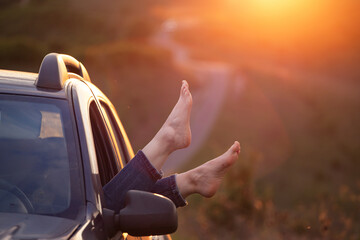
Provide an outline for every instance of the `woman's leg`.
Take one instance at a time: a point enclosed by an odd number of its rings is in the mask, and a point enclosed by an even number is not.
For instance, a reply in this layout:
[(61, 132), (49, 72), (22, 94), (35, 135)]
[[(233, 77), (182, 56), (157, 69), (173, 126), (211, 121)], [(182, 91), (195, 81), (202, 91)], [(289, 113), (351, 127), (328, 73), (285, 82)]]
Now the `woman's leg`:
[(225, 153), (220, 156), (184, 173), (177, 174), (157, 181), (154, 187), (153, 192), (161, 194), (171, 199), (177, 207), (185, 206), (186, 204), (185, 198), (192, 194), (197, 193), (205, 197), (212, 197), (216, 193), (225, 174), (229, 167), (233, 165), (237, 158), (240, 152), (240, 144), (236, 141)]
[(188, 83), (184, 80), (181, 87), (179, 99), (166, 121), (154, 138), (145, 146), (143, 150), (138, 152), (134, 158), (108, 183), (103, 187), (106, 204), (105, 206), (118, 212), (123, 206), (126, 192), (133, 189), (136, 190), (151, 191), (157, 181), (162, 177), (160, 171), (163, 164), (171, 153), (178, 149), (187, 147), (190, 143), (191, 139), (190, 122), (190, 116), (192, 104), (192, 97), (190, 92)]
[(112, 209), (118, 212), (123, 206), (126, 192), (132, 189), (155, 192), (168, 197), (178, 206), (182, 206), (186, 205), (185, 199), (189, 194), (198, 193), (206, 197), (210, 197), (215, 194), (226, 171), (235, 161), (240, 151), (240, 145), (236, 141), (231, 148), (222, 155), (190, 171), (159, 180), (161, 177), (160, 170), (163, 164), (171, 153), (178, 149), (187, 147), (190, 143), (191, 139), (190, 122), (190, 115), (192, 103), (192, 99), (187, 82), (183, 81), (178, 101), (168, 118), (160, 130), (145, 148), (136, 155), (109, 183), (104, 186), (104, 193), (107, 207)]

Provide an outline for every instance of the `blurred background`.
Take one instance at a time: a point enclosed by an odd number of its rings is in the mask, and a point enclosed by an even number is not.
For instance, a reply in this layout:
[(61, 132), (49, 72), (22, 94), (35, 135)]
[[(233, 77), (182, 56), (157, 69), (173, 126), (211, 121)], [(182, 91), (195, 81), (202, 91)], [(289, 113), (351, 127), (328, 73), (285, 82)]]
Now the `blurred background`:
[(332, 0), (187, 0), (177, 1), (61, 0), (0, 0), (0, 68), (37, 72), (45, 53), (54, 52), (71, 54), (85, 64), (93, 81), (113, 102), (126, 129), (135, 151), (142, 148), (159, 129), (177, 100), (182, 78), (189, 81), (194, 99), (192, 118), (193, 141), (190, 148), (173, 155), (164, 167), (166, 173), (185, 171), (221, 154), (237, 139), (242, 145), (241, 157), (225, 178), (219, 191), (211, 200), (195, 195), (188, 198), (189, 205), (179, 210), (179, 228), (172, 238), (181, 239), (360, 239), (360, 14), (360, 2), (353, 0), (336, 1)]

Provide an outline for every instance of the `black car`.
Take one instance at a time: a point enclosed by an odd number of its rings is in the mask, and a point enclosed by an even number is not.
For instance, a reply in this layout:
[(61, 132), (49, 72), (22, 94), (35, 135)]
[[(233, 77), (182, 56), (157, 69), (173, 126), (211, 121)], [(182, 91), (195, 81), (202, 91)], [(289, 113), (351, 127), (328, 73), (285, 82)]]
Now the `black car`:
[(175, 206), (169, 199), (158, 195), (139, 191), (128, 191), (126, 198), (126, 207), (117, 213), (105, 207), (102, 187), (120, 171), (134, 155), (133, 150), (114, 107), (106, 96), (92, 83), (84, 66), (74, 58), (67, 55), (51, 53), (44, 58), (38, 74), (4, 70), (0, 70), (0, 239), (130, 239), (134, 236), (159, 235), (149, 238), (162, 239), (171, 239), (167, 234), (174, 232), (177, 227), (177, 218)]

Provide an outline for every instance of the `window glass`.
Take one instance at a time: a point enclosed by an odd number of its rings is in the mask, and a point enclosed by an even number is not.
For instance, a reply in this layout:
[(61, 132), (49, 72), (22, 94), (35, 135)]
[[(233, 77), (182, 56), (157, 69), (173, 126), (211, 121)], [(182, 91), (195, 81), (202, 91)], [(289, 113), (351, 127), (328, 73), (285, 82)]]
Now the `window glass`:
[(108, 133), (102, 117), (99, 111), (95, 102), (92, 102), (90, 106), (90, 117), (93, 134), (94, 139), (94, 143), (96, 151), (97, 160), (99, 169), (99, 173), (102, 185), (103, 187), (107, 183), (116, 175), (119, 170), (116, 163), (116, 159)]
[(31, 212), (36, 214), (59, 215), (72, 218), (76, 216), (76, 205), (82, 201), (81, 172), (77, 161), (74, 136), (68, 106), (66, 100), (56, 100), (44, 98), (0, 95), (0, 212)]

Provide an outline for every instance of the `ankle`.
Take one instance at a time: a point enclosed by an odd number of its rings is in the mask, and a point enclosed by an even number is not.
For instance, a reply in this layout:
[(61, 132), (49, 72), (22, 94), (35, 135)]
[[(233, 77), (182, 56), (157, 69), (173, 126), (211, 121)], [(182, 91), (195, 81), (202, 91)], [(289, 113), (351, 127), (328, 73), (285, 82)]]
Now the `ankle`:
[(191, 188), (192, 189), (192, 193), (196, 193), (201, 194), (201, 181), (203, 174), (203, 170), (201, 166), (199, 166), (185, 173), (189, 174), (188, 175), (188, 184)]
[(176, 175), (176, 182), (180, 193), (184, 199), (190, 195), (198, 192), (196, 190), (196, 185), (195, 183), (194, 185), (192, 169), (190, 171), (182, 173)]
[(159, 146), (161, 147), (163, 154), (169, 155), (176, 150), (175, 134), (176, 134), (175, 130), (169, 126), (165, 125), (164, 124), (156, 136), (155, 139), (156, 137)]
[(165, 150), (164, 152), (164, 148), (161, 142), (160, 143), (156, 137), (150, 141), (142, 150), (145, 155), (153, 166), (158, 170), (160, 170), (165, 162), (169, 155)]

